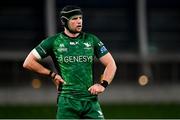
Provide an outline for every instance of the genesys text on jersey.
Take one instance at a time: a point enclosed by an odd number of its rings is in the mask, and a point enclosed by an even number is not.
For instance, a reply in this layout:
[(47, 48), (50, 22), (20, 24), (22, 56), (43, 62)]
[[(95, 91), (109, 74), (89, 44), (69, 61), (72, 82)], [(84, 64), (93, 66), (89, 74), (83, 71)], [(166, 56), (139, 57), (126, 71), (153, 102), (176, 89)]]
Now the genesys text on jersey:
[(70, 63), (75, 62), (81, 62), (79, 63), (86, 62), (92, 62), (93, 60), (93, 56), (82, 56), (84, 55), (80, 56), (66, 56), (60, 55), (60, 57), (58, 57), (58, 61), (62, 63), (66, 62), (64, 63), (72, 62)]

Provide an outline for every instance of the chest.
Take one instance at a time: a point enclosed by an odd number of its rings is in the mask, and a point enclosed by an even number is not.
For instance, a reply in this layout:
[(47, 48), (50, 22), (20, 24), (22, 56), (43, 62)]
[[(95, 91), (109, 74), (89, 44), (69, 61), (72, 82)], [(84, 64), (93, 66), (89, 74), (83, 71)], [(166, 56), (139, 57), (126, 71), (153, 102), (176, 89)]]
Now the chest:
[(93, 56), (94, 54), (94, 48), (93, 43), (89, 41), (90, 42), (78, 41), (61, 41), (56, 45), (56, 49), (55, 47), (57, 53), (62, 55), (69, 56), (67, 55), (72, 56)]

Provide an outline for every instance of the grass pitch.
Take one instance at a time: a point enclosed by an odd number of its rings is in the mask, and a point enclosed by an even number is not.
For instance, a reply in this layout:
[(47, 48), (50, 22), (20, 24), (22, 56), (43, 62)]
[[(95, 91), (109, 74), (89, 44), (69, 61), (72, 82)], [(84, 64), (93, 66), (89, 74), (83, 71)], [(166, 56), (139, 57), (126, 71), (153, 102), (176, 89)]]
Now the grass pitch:
[[(102, 109), (104, 113), (106, 119), (132, 119), (130, 118), (137, 119), (169, 119), (180, 118), (180, 104), (176, 104), (175, 103), (171, 104), (102, 104)], [(4, 106), (0, 106), (0, 118), (3, 119), (49, 119), (54, 119), (56, 114), (56, 105), (24, 105), (26, 106), (18, 105), (12, 105), (14, 106), (6, 105), (2, 105)]]

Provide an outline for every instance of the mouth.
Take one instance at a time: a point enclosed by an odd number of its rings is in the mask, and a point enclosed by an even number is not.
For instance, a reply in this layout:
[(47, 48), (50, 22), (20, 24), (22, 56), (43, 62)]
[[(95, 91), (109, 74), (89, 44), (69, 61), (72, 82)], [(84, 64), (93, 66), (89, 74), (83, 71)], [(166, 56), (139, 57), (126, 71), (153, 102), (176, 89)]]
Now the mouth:
[(76, 27), (81, 28), (82, 28), (82, 25), (79, 25)]

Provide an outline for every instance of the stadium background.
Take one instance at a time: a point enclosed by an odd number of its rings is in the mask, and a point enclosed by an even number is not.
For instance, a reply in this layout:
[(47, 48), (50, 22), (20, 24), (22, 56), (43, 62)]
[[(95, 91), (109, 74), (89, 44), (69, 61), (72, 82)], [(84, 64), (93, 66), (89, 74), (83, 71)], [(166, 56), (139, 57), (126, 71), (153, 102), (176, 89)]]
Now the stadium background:
[[(93, 33), (100, 37), (114, 57), (118, 67), (117, 73), (113, 82), (107, 89), (105, 93), (101, 94), (99, 98), (106, 118), (180, 118), (180, 54), (180, 0), (105, 0), (101, 1), (95, 0), (31, 0), (27, 1), (19, 0), (1, 0), (0, 3), (0, 86), (0, 118), (55, 118), (56, 104), (56, 90), (51, 80), (47, 78), (28, 71), (22, 68), (22, 64), (26, 56), (41, 40), (58, 32), (63, 30), (59, 18), (59, 12), (66, 4), (75, 4), (83, 8), (84, 14), (84, 31)], [(96, 80), (100, 79), (103, 69), (99, 63), (95, 62), (94, 76)], [(54, 66), (51, 65), (51, 59), (47, 58), (41, 63), (48, 67), (54, 69)]]

